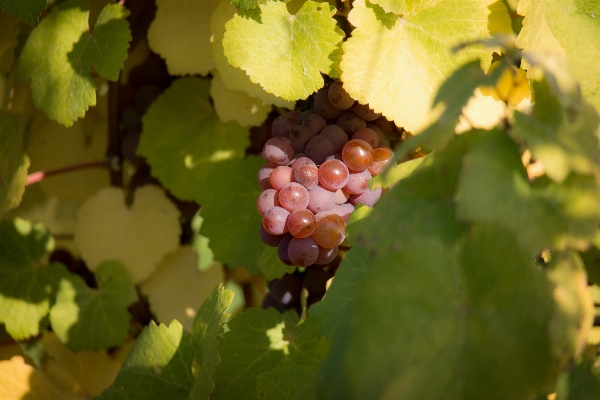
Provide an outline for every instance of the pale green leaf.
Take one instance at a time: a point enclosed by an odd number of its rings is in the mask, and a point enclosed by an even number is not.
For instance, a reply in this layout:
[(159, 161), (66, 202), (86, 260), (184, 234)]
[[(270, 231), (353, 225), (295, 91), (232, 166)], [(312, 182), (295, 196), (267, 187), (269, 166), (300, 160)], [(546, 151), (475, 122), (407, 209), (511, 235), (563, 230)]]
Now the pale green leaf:
[(385, 188), (393, 185), (401, 180), (406, 178), (423, 162), (426, 157), (421, 157), (407, 161), (406, 161), (391, 167), (383, 173), (374, 177), (370, 180), (369, 185), (372, 188), (382, 187)]
[(491, 51), (472, 46), (456, 54), (451, 53), (451, 47), (466, 41), (488, 37), (487, 20), (488, 10), (477, 0), (466, 0), (461, 2), (461, 13), (456, 13), (456, 3), (451, 0), (444, 0), (432, 2), (410, 2), (411, 13), (402, 17), (393, 13), (386, 13), (380, 6), (361, 0), (355, 0), (348, 19), (355, 27), (351, 37), (343, 44), (344, 56), (340, 65), (343, 72), (341, 78), (348, 93), (361, 103), (368, 103), (370, 107), (411, 132), (422, 130), (433, 119), (430, 110), (434, 96), (440, 85), (459, 65), (470, 59), (481, 58), (484, 68), (491, 62)]
[(271, 106), (264, 103), (260, 100), (251, 96), (244, 92), (228, 89), (223, 82), (219, 74), (214, 74), (211, 82), (210, 95), (213, 100), (216, 113), (222, 122), (236, 121), (242, 126), (257, 126), (262, 125), (272, 108)]
[(557, 52), (565, 55), (581, 85), (583, 96), (592, 96), (600, 90), (600, 74), (592, 66), (600, 64), (600, 3), (593, 1), (565, 0), (550, 0), (544, 1), (520, 0), (517, 13), (524, 16), (523, 27), (517, 39), (517, 46), (527, 51), (539, 53)]
[(24, 193), (29, 163), (29, 159), (25, 153), (25, 145), (23, 136), (14, 119), (4, 112), (0, 111), (0, 217), (9, 210), (18, 206)]
[(296, 268), (295, 266), (288, 266), (279, 259), (277, 247), (265, 246), (258, 260), (258, 264), (260, 271), (265, 277), (266, 280), (269, 281), (283, 277), (286, 274), (290, 274), (294, 272)]
[(265, 91), (260, 85), (252, 82), (247, 74), (241, 69), (231, 66), (224, 54), (224, 50), (222, 42), (225, 31), (225, 26), (226, 22), (233, 18), (237, 10), (232, 6), (228, 0), (221, 0), (217, 8), (213, 13), (210, 25), (211, 32), (213, 35), (211, 52), (217, 72), (222, 76), (222, 80), (225, 86), (230, 90), (244, 91), (252, 97), (257, 98), (267, 104), (272, 104), (278, 107), (290, 109), (294, 109), (294, 102), (287, 101), (283, 99)]
[(510, 16), (507, 7), (502, 0), (483, 0), (488, 3), (487, 8), (490, 12), (488, 16), (488, 29), (491, 34), (511, 34), (513, 33), (511, 17)]
[(50, 319), (54, 332), (67, 347), (73, 351), (88, 350), (96, 350), (116, 346), (122, 343), (128, 334), (130, 316), (127, 307), (137, 300), (138, 296), (132, 281), (123, 265), (117, 261), (108, 261), (101, 264), (94, 273), (99, 289), (90, 289), (82, 278), (74, 274), (60, 280), (56, 296), (56, 302), (50, 311)]
[(192, 242), (192, 246), (198, 254), (198, 269), (205, 271), (212, 267), (215, 263), (214, 254), (209, 244), (210, 240), (205, 236), (199, 233), (204, 219), (199, 210), (193, 218), (192, 217), (191, 225), (194, 235)]
[(107, 5), (101, 12), (92, 32), (88, 22), (89, 8), (87, 0), (70, 0), (61, 3), (53, 8), (51, 12), (30, 35), (19, 60), (18, 75), (20, 79), (32, 78), (32, 94), (36, 107), (41, 109), (52, 119), (66, 126), (71, 126), (75, 120), (84, 116), (87, 109), (96, 104), (96, 87), (90, 74), (91, 67), (95, 67), (98, 74), (108, 79), (116, 81), (123, 66), (131, 36), (128, 23), (125, 19), (129, 12), (118, 4)]
[(167, 189), (180, 199), (193, 200), (203, 204), (202, 197), (205, 191), (202, 186), (213, 164), (224, 160), (243, 157), (245, 148), (249, 145), (248, 131), (235, 122), (221, 123), (208, 101), (210, 81), (197, 78), (182, 78), (175, 81), (152, 105), (143, 118), (143, 128), (138, 149), (138, 153), (146, 157), (152, 169), (152, 174), (160, 180)]
[(186, 399), (194, 383), (194, 378), (192, 372), (192, 365), (194, 354), (194, 350), (190, 340), (189, 334), (185, 332), (181, 324), (174, 320), (168, 328), (165, 324), (156, 325), (153, 321), (148, 325), (139, 337), (114, 382), (97, 400), (173, 400)]
[(206, 75), (213, 67), (213, 62), (210, 56), (211, 38), (209, 27), (211, 16), (218, 4), (219, 0), (194, 0), (190, 1), (164, 0), (158, 0), (156, 16), (148, 31), (148, 41), (150, 48), (166, 60), (167, 67), (171, 75)]
[(321, 73), (326, 73), (332, 76), (337, 76), (336, 65), (339, 61), (341, 43), (343, 34), (332, 17), (336, 8), (326, 3), (319, 3), (308, 0), (294, 16), (290, 14), (284, 2), (268, 2), (255, 9), (238, 13), (225, 26), (226, 30), (222, 43), (225, 55), (231, 65), (245, 70), (252, 81), (261, 85), (266, 91), (287, 100), (305, 99), (311, 94), (322, 87), (324, 83)]
[(4, 13), (10, 14), (14, 17), (23, 21), (32, 26), (37, 26), (41, 12), (47, 7), (47, 0), (0, 0), (0, 7)]

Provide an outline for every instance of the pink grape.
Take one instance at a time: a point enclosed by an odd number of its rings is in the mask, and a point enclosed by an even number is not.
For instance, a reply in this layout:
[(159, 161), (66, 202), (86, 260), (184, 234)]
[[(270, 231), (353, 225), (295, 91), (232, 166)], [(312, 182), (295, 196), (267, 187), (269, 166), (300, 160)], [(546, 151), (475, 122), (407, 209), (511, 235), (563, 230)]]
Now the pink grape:
[(343, 189), (352, 194), (358, 194), (362, 193), (368, 189), (369, 180), (373, 177), (368, 170), (360, 172), (351, 172), (347, 183)]
[(267, 189), (261, 193), (258, 198), (257, 203), (257, 208), (261, 215), (263, 215), (272, 208), (276, 206), (281, 206), (278, 199), (278, 191), (274, 189)]
[(302, 185), (298, 183), (294, 182), (290, 182), (284, 186), (279, 190), (279, 194), (278, 199), (282, 207), (291, 212), (298, 210), (304, 209), (308, 206), (309, 200), (309, 191)]
[(293, 159), (295, 152), (289, 139), (284, 137), (275, 137), (268, 140), (263, 147), (262, 154), (263, 158), (271, 165), (276, 166), (280, 166), (288, 164)]
[(309, 191), (309, 202), (307, 208), (315, 214), (320, 212), (329, 210), (335, 206), (335, 192), (328, 190), (318, 184), (317, 186), (310, 190)]
[(371, 166), (373, 162), (373, 149), (368, 143), (360, 139), (351, 139), (344, 147), (342, 151), (342, 158), (347, 167), (351, 170), (359, 172), (367, 170), (369, 166)]
[(316, 241), (318, 245), (324, 248), (333, 248), (340, 245), (345, 238), (345, 224), (337, 214), (329, 214), (317, 219), (315, 230), (311, 236)]
[(378, 146), (379, 142), (379, 138), (377, 134), (374, 130), (367, 128), (362, 128), (358, 130), (353, 134), (352, 139), (361, 139), (365, 141), (370, 144), (373, 149), (374, 149)]
[(304, 120), (308, 117), (313, 114), (316, 114), (316, 111), (312, 109), (310, 109), (301, 113), (298, 119), (298, 123), (301, 124), (303, 124)]
[(397, 134), (397, 130), (396, 125), (392, 122), (386, 119), (386, 118), (382, 116), (377, 119), (370, 122), (375, 126), (379, 127), (386, 137), (391, 137)]
[(371, 121), (375, 120), (381, 116), (381, 114), (380, 113), (376, 113), (368, 106), (370, 105), (364, 105), (357, 102), (351, 107), (352, 111), (360, 118), (366, 121)]
[(327, 138), (323, 136), (317, 135), (311, 139), (306, 145), (304, 152), (306, 156), (315, 162), (315, 164), (319, 165), (323, 163), (329, 155), (335, 154), (335, 149), (333, 145)]
[(302, 165), (309, 164), (307, 165), (312, 165), (316, 167), (316, 164), (310, 158), (303, 156), (298, 158), (290, 165), (292, 169), (294, 169)]
[(325, 161), (319, 168), (318, 175), (320, 184), (327, 189), (335, 191), (344, 187), (348, 181), (349, 177), (349, 170), (343, 162), (335, 159)]
[(322, 129), (326, 127), (327, 123), (326, 123), (325, 119), (315, 112), (315, 113), (309, 115), (305, 118), (303, 119), (302, 124), (302, 125), (307, 127), (311, 129), (314, 133), (315, 135), (319, 133)]
[(339, 117), (342, 112), (343, 111), (333, 106), (329, 100), (328, 95), (328, 88), (323, 88), (318, 91), (314, 97), (313, 102), (313, 106), (316, 112), (326, 120), (333, 120)]
[(313, 264), (316, 260), (319, 254), (319, 247), (315, 241), (311, 237), (303, 238), (299, 238), (293, 237), (288, 246), (288, 255), (293, 264), (303, 267), (306, 267)]
[(380, 199), (382, 191), (381, 187), (372, 190), (368, 189), (364, 192), (358, 195), (352, 195), (349, 200), (351, 204), (356, 205), (359, 203), (361, 203), (372, 208), (376, 202)]
[(367, 124), (367, 128), (374, 130), (378, 137), (378, 143), (377, 147), (382, 147), (386, 146), (386, 139), (385, 135), (381, 129), (377, 126), (372, 124)]
[(295, 125), (291, 130), (288, 136), (292, 143), (292, 146), (296, 152), (304, 152), (306, 144), (317, 134), (313, 130), (306, 126), (302, 125)]
[(350, 217), (350, 216), (354, 210), (354, 205), (353, 205), (349, 203), (343, 203), (345, 204), (337, 205), (329, 211), (329, 212), (337, 214), (341, 218), (344, 223), (348, 223), (347, 222)]
[(293, 211), (288, 217), (286, 222), (288, 230), (294, 237), (301, 238), (305, 238), (310, 236), (314, 231), (316, 223), (315, 217), (313, 213), (307, 209), (300, 209), (302, 210)]
[(270, 179), (270, 183), (273, 188), (277, 190), (281, 189), (285, 185), (293, 181), (293, 171), (291, 167), (285, 166), (278, 166), (271, 172)]
[(288, 252), (288, 247), (290, 242), (293, 237), (293, 236), (289, 234), (284, 234), (286, 235), (283, 235), (278, 245), (278, 256), (281, 261), (285, 264), (288, 265), (293, 265), (293, 264), (289, 257)]
[(298, 125), (298, 118), (300, 115), (300, 111), (290, 111), (278, 117), (273, 121), (272, 128), (272, 137), (288, 137), (289, 133), (293, 126)]
[(333, 124), (327, 126), (320, 131), (319, 135), (324, 137), (328, 139), (332, 143), (334, 147), (334, 151), (337, 153), (342, 151), (343, 147), (348, 141), (348, 136), (344, 130), (337, 125)]
[(379, 147), (374, 150), (374, 160), (372, 165), (367, 170), (374, 176), (379, 174), (383, 171), (393, 158), (393, 151), (386, 147)]
[(350, 196), (350, 193), (349, 193), (342, 188), (343, 189), (338, 189), (335, 193), (335, 204), (338, 205), (343, 204), (347, 202)]
[(309, 190), (311, 190), (317, 186), (318, 182), (318, 168), (311, 159), (312, 164), (302, 164), (298, 166), (294, 170), (294, 180), (302, 185)]
[(282, 235), (273, 235), (267, 232), (261, 224), (260, 229), (260, 237), (263, 242), (264, 243), (269, 246), (274, 247), (278, 247), (278, 245), (280, 241), (283, 237)]
[(328, 249), (319, 246), (319, 254), (317, 258), (314, 263), (314, 264), (321, 265), (326, 265), (333, 261), (337, 255), (338, 251), (338, 247), (337, 246), (333, 248)]
[(329, 86), (328, 93), (328, 98), (331, 104), (336, 108), (344, 110), (350, 108), (354, 104), (355, 100), (351, 98), (349, 94), (345, 90), (341, 82), (334, 82)]
[(349, 136), (353, 135), (356, 131), (362, 128), (366, 128), (366, 121), (360, 118), (350, 111), (344, 111), (336, 121), (336, 125), (340, 126)]
[(257, 180), (260, 187), (264, 190), (268, 189), (272, 187), (270, 183), (270, 177), (271, 173), (274, 169), (273, 167), (268, 164), (260, 168), (257, 174)]
[(266, 212), (263, 216), (262, 222), (263, 226), (267, 232), (273, 235), (279, 235), (283, 234), (287, 232), (286, 220), (290, 213), (290, 212), (283, 208), (279, 206), (275, 206)]

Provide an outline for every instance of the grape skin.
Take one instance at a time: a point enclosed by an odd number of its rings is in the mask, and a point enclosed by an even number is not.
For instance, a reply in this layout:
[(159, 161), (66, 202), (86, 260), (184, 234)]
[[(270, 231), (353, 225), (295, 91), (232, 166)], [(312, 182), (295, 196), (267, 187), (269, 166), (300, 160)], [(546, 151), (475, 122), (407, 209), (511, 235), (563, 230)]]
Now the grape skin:
[(374, 130), (367, 128), (362, 128), (358, 130), (353, 134), (352, 139), (361, 139), (365, 141), (370, 144), (373, 149), (377, 148), (379, 144), (379, 138), (377, 134)]
[(270, 176), (270, 183), (273, 189), (279, 190), (287, 184), (294, 180), (293, 175), (293, 171), (291, 167), (285, 166), (279, 166), (273, 170)]
[(257, 208), (260, 214), (263, 215), (271, 209), (276, 206), (281, 206), (278, 199), (278, 191), (274, 189), (267, 189), (260, 194), (257, 201)]
[(279, 206), (275, 206), (265, 213), (262, 220), (263, 226), (267, 232), (273, 235), (279, 235), (283, 234), (287, 232), (286, 220), (290, 213), (290, 212)]
[(316, 112), (326, 120), (333, 120), (337, 118), (341, 115), (342, 111), (331, 104), (328, 97), (328, 88), (323, 88), (318, 91), (314, 97), (313, 101), (313, 105)]
[(298, 183), (294, 182), (290, 182), (281, 188), (279, 192), (278, 200), (282, 207), (291, 212), (304, 209), (308, 206), (309, 200), (309, 192), (305, 187)]
[(270, 176), (274, 168), (268, 164), (260, 168), (257, 174), (257, 181), (262, 190), (266, 190), (267, 189), (272, 188), (270, 181)]
[(338, 246), (335, 247), (330, 249), (327, 249), (319, 246), (319, 254), (317, 258), (314, 263), (318, 265), (326, 265), (333, 261), (337, 255), (338, 251)]
[(347, 167), (341, 160), (332, 159), (324, 162), (319, 168), (318, 173), (319, 183), (328, 190), (336, 191), (344, 187), (348, 181), (350, 173)]
[(364, 192), (368, 189), (368, 185), (370, 180), (372, 176), (368, 170), (360, 172), (351, 172), (349, 176), (347, 183), (344, 188), (348, 192), (355, 195), (360, 194)]
[(327, 123), (326, 123), (325, 119), (315, 112), (315, 113), (309, 115), (302, 121), (302, 125), (308, 127), (315, 135), (319, 133), (322, 129), (326, 127)]
[(370, 108), (368, 104), (366, 105), (361, 104), (357, 102), (350, 109), (360, 118), (366, 121), (372, 121), (378, 119), (381, 115), (380, 113), (376, 113), (371, 109)]
[(315, 262), (319, 254), (319, 247), (312, 237), (302, 238), (293, 237), (288, 246), (288, 255), (291, 261), (296, 265), (303, 267), (307, 267)]
[(331, 104), (335, 107), (339, 109), (344, 110), (349, 108), (353, 105), (355, 101), (345, 90), (341, 82), (334, 82), (329, 86), (328, 93), (328, 98)]
[(368, 143), (360, 139), (351, 139), (344, 147), (342, 151), (342, 158), (347, 167), (352, 171), (361, 172), (367, 170), (369, 166), (371, 166), (373, 162), (373, 149)]
[(315, 230), (311, 236), (320, 247), (327, 248), (333, 248), (340, 245), (345, 238), (345, 224), (337, 214), (329, 214), (317, 219)]
[(294, 211), (289, 215), (286, 222), (289, 233), (293, 236), (299, 238), (305, 238), (310, 236), (314, 232), (316, 224), (316, 220), (314, 215), (309, 209), (303, 209)]
[(336, 124), (342, 128), (349, 136), (353, 135), (358, 129), (366, 128), (366, 121), (365, 121), (357, 116), (353, 112), (349, 111), (344, 111), (337, 120)]
[(291, 140), (292, 146), (297, 153), (304, 152), (306, 144), (317, 134), (313, 130), (306, 126), (302, 125), (295, 125), (291, 130), (288, 137)]
[(392, 159), (393, 155), (393, 151), (386, 147), (379, 147), (374, 150), (374, 160), (372, 165), (367, 170), (374, 176), (380, 174), (385, 169)]
[(268, 140), (263, 147), (262, 154), (263, 158), (272, 166), (280, 166), (288, 164), (293, 159), (295, 152), (289, 139), (284, 137), (275, 137)]
[(351, 204), (356, 205), (360, 202), (361, 203), (367, 206), (372, 207), (379, 199), (381, 197), (382, 189), (380, 186), (379, 188), (371, 190), (372, 189), (368, 189), (361, 194), (357, 195), (352, 195), (349, 200)]
[(327, 190), (327, 189), (319, 185), (310, 190), (309, 191), (309, 202), (307, 208), (315, 214), (320, 212), (329, 210), (335, 206), (335, 192)]
[(267, 245), (273, 247), (278, 247), (279, 242), (280, 242), (283, 237), (282, 235), (273, 235), (267, 232), (261, 224), (259, 234), (262, 241)]
[(288, 265), (293, 265), (293, 264), (289, 257), (288, 252), (288, 247), (291, 240), (293, 236), (289, 234), (285, 234), (287, 235), (283, 235), (278, 245), (278, 256), (281, 261), (285, 264)]
[(331, 124), (322, 129), (319, 134), (320, 135), (326, 138), (333, 144), (335, 153), (341, 152), (344, 146), (348, 141), (348, 136), (342, 128), (335, 124)]
[(311, 190), (318, 185), (318, 169), (316, 165), (310, 160), (312, 164), (305, 163), (301, 164), (293, 169), (293, 174), (294, 180), (304, 186), (307, 190)]
[(297, 111), (290, 111), (278, 117), (273, 121), (272, 128), (272, 137), (288, 137), (290, 131), (294, 126), (298, 124), (298, 118), (301, 114)]
[(315, 164), (319, 165), (323, 163), (329, 155), (335, 154), (335, 149), (333, 145), (327, 138), (323, 136), (317, 135), (311, 139), (306, 145), (304, 152), (306, 156), (315, 162)]

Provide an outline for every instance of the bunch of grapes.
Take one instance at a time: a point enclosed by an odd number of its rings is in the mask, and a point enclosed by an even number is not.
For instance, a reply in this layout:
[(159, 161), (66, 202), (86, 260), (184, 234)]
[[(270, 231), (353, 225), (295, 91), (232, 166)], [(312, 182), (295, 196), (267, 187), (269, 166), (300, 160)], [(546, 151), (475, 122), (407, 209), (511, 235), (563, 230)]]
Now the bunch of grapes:
[[(275, 119), (272, 126), (273, 137), (265, 143), (261, 154), (267, 163), (258, 171), (257, 181), (263, 191), (258, 198), (257, 207), (262, 217), (261, 238), (267, 245), (277, 247), (279, 257), (283, 263), (300, 267), (327, 266), (336, 258), (339, 246), (345, 239), (346, 223), (358, 202), (371, 207), (380, 199), (382, 188), (369, 189), (369, 182), (372, 177), (382, 172), (393, 157), (393, 152), (386, 144), (386, 135), (395, 132), (395, 125), (371, 110), (368, 105), (361, 105), (350, 97), (338, 81), (319, 91), (314, 98), (314, 108), (305, 112), (291, 111)], [(275, 294), (279, 303), (290, 304), (297, 298), (303, 283), (295, 282), (296, 289), (283, 292), (279, 297), (271, 287), (271, 294)]]

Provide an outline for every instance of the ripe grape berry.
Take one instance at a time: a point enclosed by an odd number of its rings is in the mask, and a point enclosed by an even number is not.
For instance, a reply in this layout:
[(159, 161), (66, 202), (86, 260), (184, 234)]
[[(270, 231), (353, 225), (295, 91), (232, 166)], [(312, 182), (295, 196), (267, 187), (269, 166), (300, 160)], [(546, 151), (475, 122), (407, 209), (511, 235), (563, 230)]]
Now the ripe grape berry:
[(325, 282), (331, 278), (341, 259), (337, 249), (345, 239), (346, 224), (356, 204), (361, 203), (372, 207), (381, 195), (381, 188), (372, 190), (367, 187), (371, 177), (381, 173), (394, 157), (383, 132), (391, 136), (393, 124), (369, 108), (354, 101), (343, 88), (342, 83), (336, 82), (320, 90), (314, 97), (314, 110), (291, 111), (275, 119), (272, 128), (273, 137), (266, 142), (261, 153), (267, 163), (258, 171), (257, 181), (263, 191), (257, 201), (257, 208), (262, 217), (260, 236), (264, 243), (277, 248), (278, 256), (284, 264), (309, 268), (304, 272), (297, 271), (269, 283), (270, 292), (264, 300), (263, 307), (274, 307), (281, 311), (289, 309), (301, 310), (300, 296), (303, 285), (309, 292), (308, 304), (319, 301), (325, 292)]

